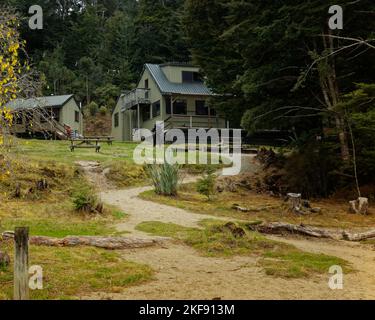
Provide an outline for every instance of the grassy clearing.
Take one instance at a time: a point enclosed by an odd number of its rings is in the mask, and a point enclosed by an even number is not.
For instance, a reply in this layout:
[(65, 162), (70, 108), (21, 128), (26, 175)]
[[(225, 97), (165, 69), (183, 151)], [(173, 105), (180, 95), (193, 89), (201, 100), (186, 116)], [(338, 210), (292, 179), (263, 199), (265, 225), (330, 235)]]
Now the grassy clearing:
[[(143, 199), (176, 207), (188, 210), (193, 212), (242, 220), (259, 220), (267, 222), (282, 221), (297, 224), (303, 223), (309, 225), (320, 227), (339, 228), (347, 229), (359, 227), (364, 228), (370, 228), (375, 226), (375, 213), (367, 216), (348, 214), (348, 207), (347, 203), (329, 199), (316, 201), (312, 201), (312, 206), (322, 208), (322, 213), (301, 216), (290, 213), (285, 210), (284, 204), (282, 199), (269, 196), (238, 188), (237, 192), (228, 192), (216, 193), (212, 201), (208, 201), (206, 197), (196, 192), (196, 183), (192, 183), (181, 186), (177, 196), (173, 197), (158, 195), (151, 191), (144, 192), (139, 196)], [(233, 204), (238, 204), (242, 207), (250, 208), (250, 212), (244, 213), (232, 209)]]
[(133, 152), (134, 149), (137, 144), (133, 143), (118, 142), (114, 142), (112, 146), (107, 145), (106, 143), (102, 143), (102, 148), (100, 153), (95, 153), (94, 149), (78, 149), (74, 152), (70, 152), (69, 145), (70, 147), (70, 142), (66, 141), (32, 140), (17, 139), (16, 153), (21, 156), (25, 156), (30, 159), (48, 161), (46, 160), (56, 161), (67, 164), (72, 164), (76, 161), (82, 160), (91, 161), (97, 161), (103, 164), (110, 162), (115, 159), (118, 160), (124, 160), (132, 162)]
[(230, 257), (236, 255), (254, 255), (260, 257), (259, 263), (264, 269), (266, 274), (279, 277), (292, 278), (298, 278), (327, 273), (329, 269), (332, 265), (342, 265), (348, 273), (350, 271), (347, 262), (339, 258), (320, 254), (308, 253), (302, 251), (292, 246), (275, 241), (270, 240), (257, 233), (244, 229), (246, 234), (243, 238), (234, 237), (232, 233), (220, 222), (210, 220), (202, 221), (203, 229), (189, 228), (170, 223), (152, 222), (144, 222), (137, 226), (137, 229), (154, 235), (171, 237), (183, 242), (199, 251), (202, 255), (213, 257)]
[[(43, 269), (43, 290), (30, 291), (31, 299), (76, 299), (81, 295), (86, 295), (92, 292), (119, 292), (127, 287), (145, 282), (152, 278), (153, 272), (148, 266), (123, 260), (117, 252), (107, 251), (101, 249), (84, 247), (80, 248), (58, 248), (40, 247), (30, 246), (30, 265), (40, 265)], [(12, 288), (13, 271), (11, 266), (8, 270), (0, 270), (0, 281), (1, 285), (0, 296), (0, 300), (5, 299), (12, 299)], [(7, 251), (13, 256), (11, 244), (7, 244)]]

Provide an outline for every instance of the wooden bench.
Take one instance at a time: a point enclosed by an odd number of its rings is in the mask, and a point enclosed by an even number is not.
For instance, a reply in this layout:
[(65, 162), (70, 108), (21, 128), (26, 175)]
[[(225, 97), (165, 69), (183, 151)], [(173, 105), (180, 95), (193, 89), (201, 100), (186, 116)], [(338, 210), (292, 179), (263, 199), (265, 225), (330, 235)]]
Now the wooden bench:
[(73, 153), (76, 148), (90, 148), (95, 149), (96, 152), (99, 153), (101, 148), (100, 144), (99, 143), (99, 139), (72, 139), (70, 149)]

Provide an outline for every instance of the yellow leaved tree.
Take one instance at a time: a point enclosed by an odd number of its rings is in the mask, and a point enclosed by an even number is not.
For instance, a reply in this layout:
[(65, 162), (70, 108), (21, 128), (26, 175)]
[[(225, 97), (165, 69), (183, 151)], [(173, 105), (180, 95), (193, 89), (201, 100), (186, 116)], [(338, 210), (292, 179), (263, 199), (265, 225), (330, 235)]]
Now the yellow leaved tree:
[(12, 143), (11, 128), (15, 114), (9, 107), (10, 102), (18, 98), (25, 98), (32, 97), (37, 87), (36, 75), (30, 69), (28, 62), (28, 58), (25, 49), (25, 41), (22, 41), (18, 30), (19, 26), (19, 18), (15, 12), (9, 8), (0, 6), (0, 180), (5, 176), (10, 174), (10, 167), (9, 154)]

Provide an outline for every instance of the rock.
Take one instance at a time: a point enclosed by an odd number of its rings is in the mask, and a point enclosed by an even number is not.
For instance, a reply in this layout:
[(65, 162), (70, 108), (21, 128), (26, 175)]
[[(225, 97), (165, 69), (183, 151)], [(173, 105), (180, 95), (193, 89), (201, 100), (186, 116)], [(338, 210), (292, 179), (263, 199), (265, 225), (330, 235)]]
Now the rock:
[(102, 172), (104, 176), (106, 176), (110, 174), (111, 170), (110, 168), (105, 168)]
[(232, 233), (234, 237), (239, 238), (245, 237), (246, 233), (243, 228), (237, 227), (237, 225), (236, 224), (232, 222), (229, 222), (225, 224), (224, 227)]
[(321, 213), (322, 209), (318, 207), (314, 207), (316, 208), (311, 208), (310, 211), (312, 213)]
[(10, 258), (8, 254), (4, 252), (0, 251), (0, 267), (8, 267), (10, 263)]

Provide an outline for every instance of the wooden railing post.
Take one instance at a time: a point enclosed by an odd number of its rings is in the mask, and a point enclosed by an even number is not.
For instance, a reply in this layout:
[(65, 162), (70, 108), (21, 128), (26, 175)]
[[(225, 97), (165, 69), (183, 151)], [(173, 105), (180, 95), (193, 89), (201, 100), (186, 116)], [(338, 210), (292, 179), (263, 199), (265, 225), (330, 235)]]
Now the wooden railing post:
[(15, 239), (14, 237), (15, 245), (14, 272), (14, 300), (29, 300), (28, 274), (28, 267), (29, 259), (28, 255), (29, 235), (29, 227), (16, 227), (15, 230)]

